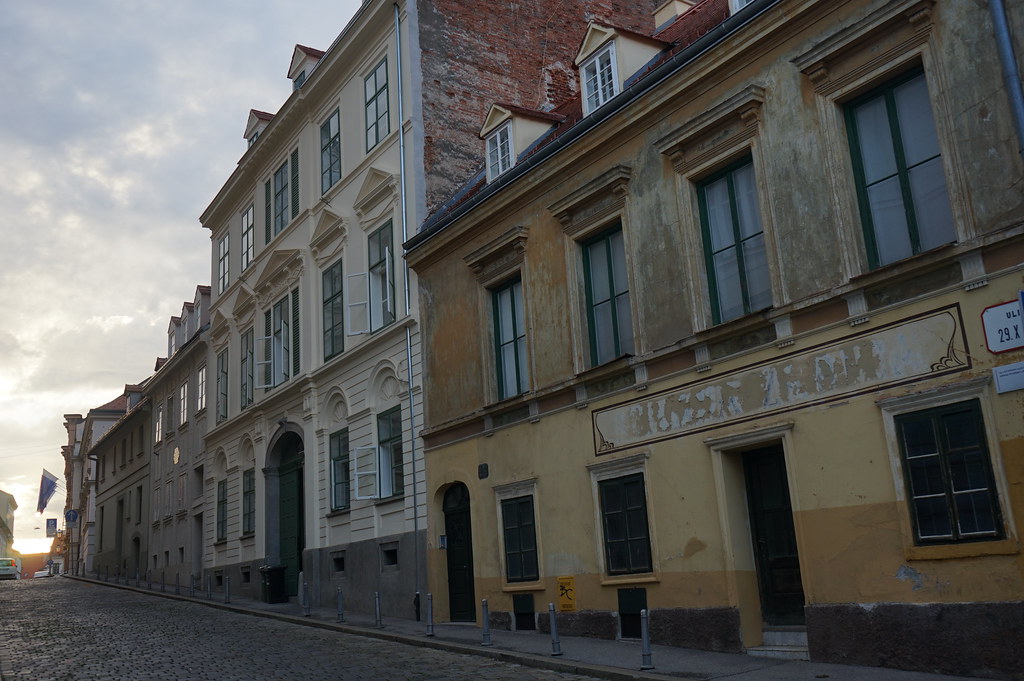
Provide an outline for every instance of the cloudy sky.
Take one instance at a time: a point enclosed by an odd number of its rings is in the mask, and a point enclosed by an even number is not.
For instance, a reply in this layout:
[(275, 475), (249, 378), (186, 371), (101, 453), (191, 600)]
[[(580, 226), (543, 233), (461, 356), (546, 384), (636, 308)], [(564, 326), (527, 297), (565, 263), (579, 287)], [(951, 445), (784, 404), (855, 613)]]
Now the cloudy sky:
[(19, 507), (15, 521), (16, 548), (26, 552), (44, 550), (44, 517), (59, 517), (63, 508), (62, 486), (42, 517), (34, 511), (43, 467), (62, 477), (63, 413), (84, 413), (118, 396), (126, 383), (138, 383), (152, 372), (155, 357), (165, 353), (167, 320), (193, 297), (196, 284), (210, 284), (210, 241), (197, 218), (227, 178), (246, 147), (242, 136), (250, 107), (275, 112), (290, 93), (287, 69), (296, 42), (326, 50), (359, 5), (359, 0), (307, 0), (303, 3), (179, 0), (170, 3), (147, 0), (39, 0), (22, 3), (0, 0), (0, 201), (0, 301), (0, 489), (15, 495)]

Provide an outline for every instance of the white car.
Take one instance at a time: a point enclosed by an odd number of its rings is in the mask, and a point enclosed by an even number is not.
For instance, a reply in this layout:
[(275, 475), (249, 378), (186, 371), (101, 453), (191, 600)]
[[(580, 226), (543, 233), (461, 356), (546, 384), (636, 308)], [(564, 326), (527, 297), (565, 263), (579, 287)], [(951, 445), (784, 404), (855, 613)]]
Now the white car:
[(18, 578), (18, 567), (14, 558), (0, 558), (0, 579), (8, 579), (13, 580)]
[(33, 578), (50, 577), (52, 576), (49, 570), (40, 570), (33, 573)]

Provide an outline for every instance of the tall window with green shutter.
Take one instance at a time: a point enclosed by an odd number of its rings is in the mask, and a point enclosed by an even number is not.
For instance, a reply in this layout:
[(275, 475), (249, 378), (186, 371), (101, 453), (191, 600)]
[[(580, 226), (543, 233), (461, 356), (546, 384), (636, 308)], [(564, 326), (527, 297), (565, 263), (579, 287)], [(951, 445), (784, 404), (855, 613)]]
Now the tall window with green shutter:
[(246, 535), (255, 533), (255, 469), (251, 468), (243, 471), (242, 486), (242, 533)]
[(366, 148), (367, 152), (374, 148), (390, 131), (389, 116), (387, 58), (384, 58), (364, 80), (365, 100), (365, 114)]
[(620, 356), (634, 353), (634, 343), (631, 310), (623, 233), (619, 225), (582, 244), (586, 288), (588, 327), (590, 339), (591, 361), (594, 366), (608, 362)]
[(228, 410), (228, 350), (226, 348), (217, 355), (217, 373), (216, 386), (217, 390), (216, 405), (216, 422), (219, 423), (227, 420)]
[(289, 213), (289, 186), (288, 163), (286, 160), (273, 175), (273, 236), (281, 232), (290, 220)]
[(506, 566), (506, 581), (510, 582), (537, 581), (539, 574), (533, 496), (528, 495), (520, 497), (502, 500), (501, 506)]
[(875, 268), (957, 240), (925, 75), (918, 69), (846, 104), (845, 112), (861, 218), (863, 225), (869, 266)]
[(340, 180), (341, 174), (340, 116), (339, 111), (335, 110), (321, 126), (320, 131), (321, 159), (321, 192), (325, 193), (336, 183)]
[(370, 319), (370, 330), (375, 331), (395, 321), (395, 288), (393, 267), (392, 236), (393, 225), (389, 222), (368, 236), (368, 264)]
[(227, 480), (219, 480), (217, 484), (216, 521), (216, 541), (225, 541), (227, 538)]
[(324, 270), (322, 277), (323, 299), (322, 307), (323, 319), (323, 356), (325, 361), (341, 353), (344, 348), (344, 305), (342, 285), (343, 280), (342, 263), (340, 260)]
[(529, 380), (526, 351), (526, 337), (523, 304), (522, 280), (518, 278), (492, 291), (494, 315), (495, 351), (499, 400), (518, 395), (528, 390)]
[(749, 158), (730, 166), (702, 182), (698, 186), (699, 207), (712, 312), (715, 323), (721, 323), (770, 306), (772, 301), (768, 261), (758, 205), (753, 163)]
[(621, 477), (599, 481), (599, 493), (604, 535), (606, 569), (609, 575), (652, 572), (652, 563), (644, 479), (642, 472)]
[(383, 498), (404, 494), (404, 473), (401, 406), (399, 406), (378, 415), (377, 420), (378, 437), (379, 475), (379, 496)]
[(241, 365), (240, 370), (240, 408), (244, 409), (253, 403), (254, 395), (254, 368), (255, 356), (254, 329), (250, 328), (241, 335), (240, 342)]
[(330, 469), (332, 490), (331, 503), (332, 510), (344, 510), (349, 508), (351, 503), (351, 489), (349, 439), (348, 429), (343, 429), (330, 435), (329, 440)]
[(290, 294), (282, 298), (264, 313), (264, 336), (256, 340), (256, 352), (255, 371), (260, 382), (256, 388), (268, 389), (279, 385), (298, 373), (300, 369), (299, 338), (299, 308), (298, 289), (294, 289)]

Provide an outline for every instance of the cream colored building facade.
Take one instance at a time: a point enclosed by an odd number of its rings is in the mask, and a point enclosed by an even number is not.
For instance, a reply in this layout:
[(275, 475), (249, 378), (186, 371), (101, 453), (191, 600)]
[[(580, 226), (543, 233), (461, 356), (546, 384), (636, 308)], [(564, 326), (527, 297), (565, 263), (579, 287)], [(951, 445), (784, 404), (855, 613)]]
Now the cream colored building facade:
[[(427, 223), (405, 246), (431, 313), (424, 321), (429, 586), (440, 618), (479, 620), (478, 599), (488, 598), (493, 626), (546, 629), (548, 603), (557, 607), (560, 633), (629, 638), (638, 636), (640, 610), (650, 610), (653, 641), (714, 650), (801, 653), (814, 659), (1018, 679), (1024, 565), (1019, 534), (1024, 517), (1024, 401), (1018, 296), (1024, 285), (1024, 171), (989, 14), (982, 2), (781, 0), (736, 3), (706, 0), (651, 37), (597, 23), (579, 26), (582, 100), (540, 113), (529, 100), (493, 107), (480, 133), (496, 150), (483, 181)], [(1024, 10), (1012, 5), (1008, 14), (1017, 56), (1024, 54)], [(501, 164), (502, 141), (514, 151)]]

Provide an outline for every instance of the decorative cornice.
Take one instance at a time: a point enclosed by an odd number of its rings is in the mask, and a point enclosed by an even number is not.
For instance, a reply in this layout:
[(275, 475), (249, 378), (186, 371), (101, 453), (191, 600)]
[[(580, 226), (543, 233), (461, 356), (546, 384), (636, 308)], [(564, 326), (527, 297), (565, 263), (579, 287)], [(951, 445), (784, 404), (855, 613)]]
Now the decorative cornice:
[(480, 282), (485, 284), (493, 282), (506, 276), (517, 268), (522, 266), (525, 258), (526, 243), (528, 236), (528, 228), (524, 226), (517, 226), (507, 231), (484, 246), (465, 257), (464, 261), (469, 266)]
[(624, 164), (617, 164), (564, 198), (550, 205), (548, 209), (563, 226), (564, 231), (568, 234), (574, 234), (615, 212), (621, 210), (628, 195), (628, 186), (632, 176), (632, 168)]

